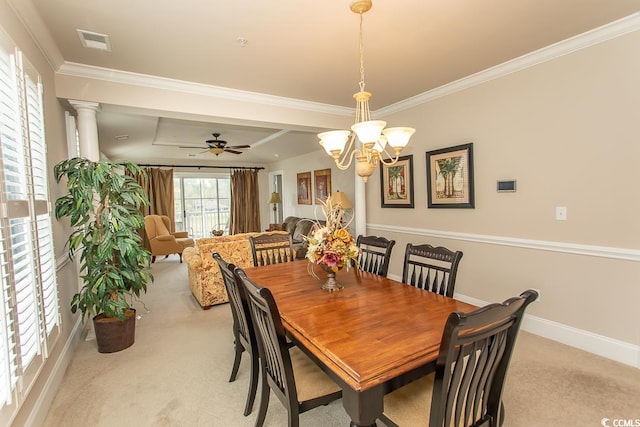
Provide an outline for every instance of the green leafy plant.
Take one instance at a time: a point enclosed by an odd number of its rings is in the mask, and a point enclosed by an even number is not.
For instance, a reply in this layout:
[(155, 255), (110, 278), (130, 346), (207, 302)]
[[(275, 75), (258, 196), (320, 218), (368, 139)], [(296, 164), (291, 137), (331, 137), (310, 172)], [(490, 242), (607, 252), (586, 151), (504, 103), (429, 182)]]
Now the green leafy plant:
[(150, 272), (151, 254), (142, 246), (142, 238), (138, 230), (144, 227), (144, 218), (139, 208), (148, 203), (146, 192), (131, 176), (126, 175), (125, 170), (134, 176), (143, 172), (137, 165), (130, 163), (117, 164), (104, 160), (94, 162), (84, 158), (72, 158), (54, 165), (54, 173), (57, 183), (65, 177), (68, 192), (55, 201), (55, 215), (57, 219), (67, 217), (73, 230), (67, 241), (68, 254), (72, 259), (79, 250), (83, 285), (80, 291), (73, 296), (70, 304), (72, 313), (80, 310), (84, 318), (100, 314), (125, 320), (125, 312), (132, 307), (127, 299), (139, 298), (141, 293), (146, 291), (148, 282), (154, 280)]

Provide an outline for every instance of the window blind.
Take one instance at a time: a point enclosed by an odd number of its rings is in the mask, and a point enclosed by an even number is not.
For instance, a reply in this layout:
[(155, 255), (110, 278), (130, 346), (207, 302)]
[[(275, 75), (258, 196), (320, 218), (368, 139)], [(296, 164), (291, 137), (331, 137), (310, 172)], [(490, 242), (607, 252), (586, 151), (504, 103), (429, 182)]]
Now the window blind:
[(48, 196), (46, 150), (41, 80), (37, 72), (0, 30), (0, 175), (0, 274), (2, 278), (2, 290), (0, 304), (0, 424), (11, 422), (48, 356), (48, 350), (59, 336), (60, 325), (50, 208)]

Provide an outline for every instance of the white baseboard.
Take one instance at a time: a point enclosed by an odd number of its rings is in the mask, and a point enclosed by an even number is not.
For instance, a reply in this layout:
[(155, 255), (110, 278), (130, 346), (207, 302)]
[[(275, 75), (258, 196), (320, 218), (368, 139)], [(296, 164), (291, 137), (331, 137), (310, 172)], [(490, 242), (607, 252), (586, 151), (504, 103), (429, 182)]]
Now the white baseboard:
[[(640, 369), (640, 346), (569, 326), (525, 313), (522, 329), (526, 331), (554, 341), (592, 353), (636, 368)], [(490, 303), (465, 295), (454, 293), (455, 299), (475, 306), (482, 307)], [(389, 278), (398, 281), (402, 280), (401, 276), (388, 275)]]
[[(640, 369), (640, 346), (607, 337), (528, 314), (525, 313), (525, 317), (522, 325), (522, 329), (528, 332), (604, 357)], [(487, 302), (463, 295), (455, 294), (454, 297), (458, 300), (477, 306), (483, 306), (489, 304)]]

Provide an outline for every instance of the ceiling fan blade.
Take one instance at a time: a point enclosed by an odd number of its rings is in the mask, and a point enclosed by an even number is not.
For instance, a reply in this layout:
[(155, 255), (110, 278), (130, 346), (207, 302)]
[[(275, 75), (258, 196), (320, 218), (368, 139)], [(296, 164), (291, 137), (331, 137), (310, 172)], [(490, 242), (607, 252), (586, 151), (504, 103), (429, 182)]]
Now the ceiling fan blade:
[(244, 154), (240, 151), (237, 151), (229, 149), (226, 149), (223, 151), (235, 154)]
[(229, 146), (225, 148), (232, 149), (245, 149), (250, 148), (250, 145), (240, 145), (236, 146)]
[(204, 147), (186, 146), (178, 146), (179, 149), (208, 149), (211, 147)]

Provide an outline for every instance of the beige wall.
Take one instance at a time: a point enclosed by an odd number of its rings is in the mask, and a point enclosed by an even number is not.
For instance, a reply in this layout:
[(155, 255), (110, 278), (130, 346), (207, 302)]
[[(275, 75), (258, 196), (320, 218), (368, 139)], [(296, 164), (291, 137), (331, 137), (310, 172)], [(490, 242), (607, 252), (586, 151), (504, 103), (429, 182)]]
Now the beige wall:
[(297, 202), (297, 173), (311, 172), (313, 183), (314, 171), (331, 168), (331, 191), (334, 192), (338, 190), (345, 193), (349, 200), (355, 205), (354, 193), (354, 173), (353, 168), (343, 171), (337, 168), (333, 160), (320, 148), (318, 151), (291, 159), (270, 164), (270, 170), (274, 171), (283, 170), (283, 217), (294, 216), (309, 218), (323, 217), (321, 207), (321, 205), (299, 205)]
[[(484, 301), (499, 301), (533, 286), (541, 290), (542, 300), (531, 307), (529, 313), (544, 319), (634, 345), (638, 354), (640, 342), (638, 307), (640, 303), (640, 234), (638, 184), (640, 180), (640, 144), (638, 129), (640, 93), (640, 32), (635, 32), (441, 98), (385, 118), (390, 123), (417, 128), (408, 151), (414, 155), (415, 209), (380, 209), (379, 177), (374, 175), (367, 186), (367, 220), (370, 234), (394, 234), (397, 241), (389, 274), (400, 276), (402, 271), (402, 253), (407, 242), (440, 244), (464, 251), (456, 289), (461, 294)], [(474, 142), (475, 189), (476, 209), (426, 209), (425, 151)], [(517, 193), (496, 193), (496, 180), (517, 179)], [(568, 207), (568, 221), (558, 221), (554, 219), (556, 205)], [(581, 249), (581, 244), (589, 255), (566, 254), (560, 251)], [(597, 256), (600, 247), (604, 247), (607, 257)], [(616, 252), (623, 258), (630, 254), (631, 260), (616, 259)]]
[[(78, 284), (74, 264), (61, 262), (65, 259), (64, 245), (68, 230), (54, 219), (53, 223), (55, 252), (59, 267), (57, 274), (58, 292), (61, 308), (62, 334), (51, 350), (50, 355), (21, 410), (15, 420), (14, 425), (26, 425), (28, 419), (38, 425), (47, 413), (33, 411), (34, 407), (47, 409), (54, 394), (50, 392), (56, 389), (63, 375), (77, 341), (73, 333), (77, 323), (77, 316), (72, 315), (69, 309), (70, 297), (78, 290)], [(64, 112), (55, 96), (53, 71), (27, 33), (17, 17), (5, 0), (0, 0), (0, 24), (19, 47), (31, 63), (39, 72), (43, 80), (46, 135), (48, 155), (50, 196), (52, 200), (61, 195), (63, 190), (56, 185), (52, 173), (53, 164), (65, 158), (67, 153)]]

